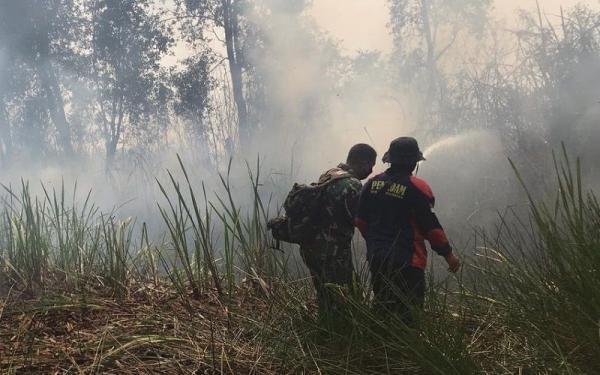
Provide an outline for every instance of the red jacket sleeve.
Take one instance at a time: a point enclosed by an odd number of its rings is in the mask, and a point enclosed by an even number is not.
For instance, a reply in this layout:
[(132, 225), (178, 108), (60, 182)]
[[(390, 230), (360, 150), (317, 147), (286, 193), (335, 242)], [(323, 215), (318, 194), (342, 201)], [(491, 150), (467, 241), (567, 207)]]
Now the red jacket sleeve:
[(433, 211), (433, 207), (435, 203), (435, 199), (432, 191), (428, 184), (423, 180), (415, 176), (411, 176), (411, 182), (416, 188), (416, 192), (414, 212), (415, 218), (420, 231), (430, 244), (432, 249), (442, 256), (447, 256), (452, 250), (446, 235), (437, 217)]
[(354, 221), (355, 225), (359, 230), (365, 240), (368, 233), (368, 223), (369, 195), (369, 191), (373, 180), (369, 180), (363, 187), (360, 195), (358, 204), (357, 213)]

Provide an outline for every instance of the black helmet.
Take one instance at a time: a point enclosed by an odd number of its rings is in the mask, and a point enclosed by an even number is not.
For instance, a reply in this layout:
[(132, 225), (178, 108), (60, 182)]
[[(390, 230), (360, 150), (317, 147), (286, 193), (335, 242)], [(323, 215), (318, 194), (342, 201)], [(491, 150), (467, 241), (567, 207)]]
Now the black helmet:
[(390, 144), (388, 151), (384, 155), (382, 159), (383, 163), (390, 163), (415, 162), (425, 160), (421, 151), (415, 138), (409, 137), (400, 137), (393, 140)]

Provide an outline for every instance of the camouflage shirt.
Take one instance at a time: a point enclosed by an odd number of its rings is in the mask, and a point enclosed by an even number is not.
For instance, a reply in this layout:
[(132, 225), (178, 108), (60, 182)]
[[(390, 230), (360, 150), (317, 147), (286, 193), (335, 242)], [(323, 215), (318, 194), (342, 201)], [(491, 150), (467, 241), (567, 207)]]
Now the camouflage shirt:
[[(362, 185), (360, 181), (351, 175), (350, 177), (342, 178), (329, 184), (323, 193), (322, 201), (323, 203), (321, 222), (321, 229), (315, 240), (315, 244), (321, 251), (325, 251), (331, 255), (335, 255), (338, 249), (350, 249), (354, 231), (354, 218)], [(349, 167), (345, 164), (341, 164), (337, 167), (326, 171), (319, 179), (320, 184), (338, 173), (349, 173)]]
[(312, 242), (301, 245), (300, 252), (303, 259), (311, 274), (316, 291), (320, 314), (330, 314), (339, 311), (344, 304), (344, 300), (339, 293), (340, 289), (331, 289), (332, 284), (344, 288), (351, 285), (354, 272), (352, 257), (351, 246), (354, 230), (354, 218), (360, 191), (362, 186), (359, 180), (349, 174), (349, 167), (343, 163), (336, 168), (331, 169), (320, 176), (319, 183), (324, 183), (333, 178), (325, 187), (320, 198), (321, 208), (318, 226), (320, 230)]

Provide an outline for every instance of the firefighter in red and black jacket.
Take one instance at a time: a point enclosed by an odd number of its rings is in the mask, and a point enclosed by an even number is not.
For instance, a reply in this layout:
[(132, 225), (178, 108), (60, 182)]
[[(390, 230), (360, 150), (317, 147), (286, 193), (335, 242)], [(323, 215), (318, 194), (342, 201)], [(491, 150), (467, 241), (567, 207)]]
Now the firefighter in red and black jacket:
[(362, 190), (357, 211), (356, 224), (366, 241), (368, 258), (376, 304), (380, 307), (403, 314), (409, 318), (411, 309), (415, 307), (422, 308), (425, 294), (425, 279), (424, 272), (427, 262), (426, 239), (430, 244), (432, 249), (445, 258), (451, 272), (456, 272), (460, 267), (460, 261), (453, 252), (445, 234), (433, 210), (434, 196), (429, 186), (424, 180), (412, 175), (419, 161), (425, 160), (415, 139), (410, 137), (401, 137), (392, 141), (383, 158), (384, 163), (391, 163), (390, 168), (369, 180)]

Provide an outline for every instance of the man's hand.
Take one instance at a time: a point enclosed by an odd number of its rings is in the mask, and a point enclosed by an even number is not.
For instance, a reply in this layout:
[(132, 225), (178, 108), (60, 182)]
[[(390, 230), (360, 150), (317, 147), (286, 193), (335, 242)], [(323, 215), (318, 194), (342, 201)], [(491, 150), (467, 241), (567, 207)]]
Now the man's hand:
[(460, 265), (460, 260), (455, 256), (453, 252), (450, 252), (445, 258), (446, 261), (449, 267), (449, 271), (453, 273), (455, 273), (460, 269), (461, 263)]

